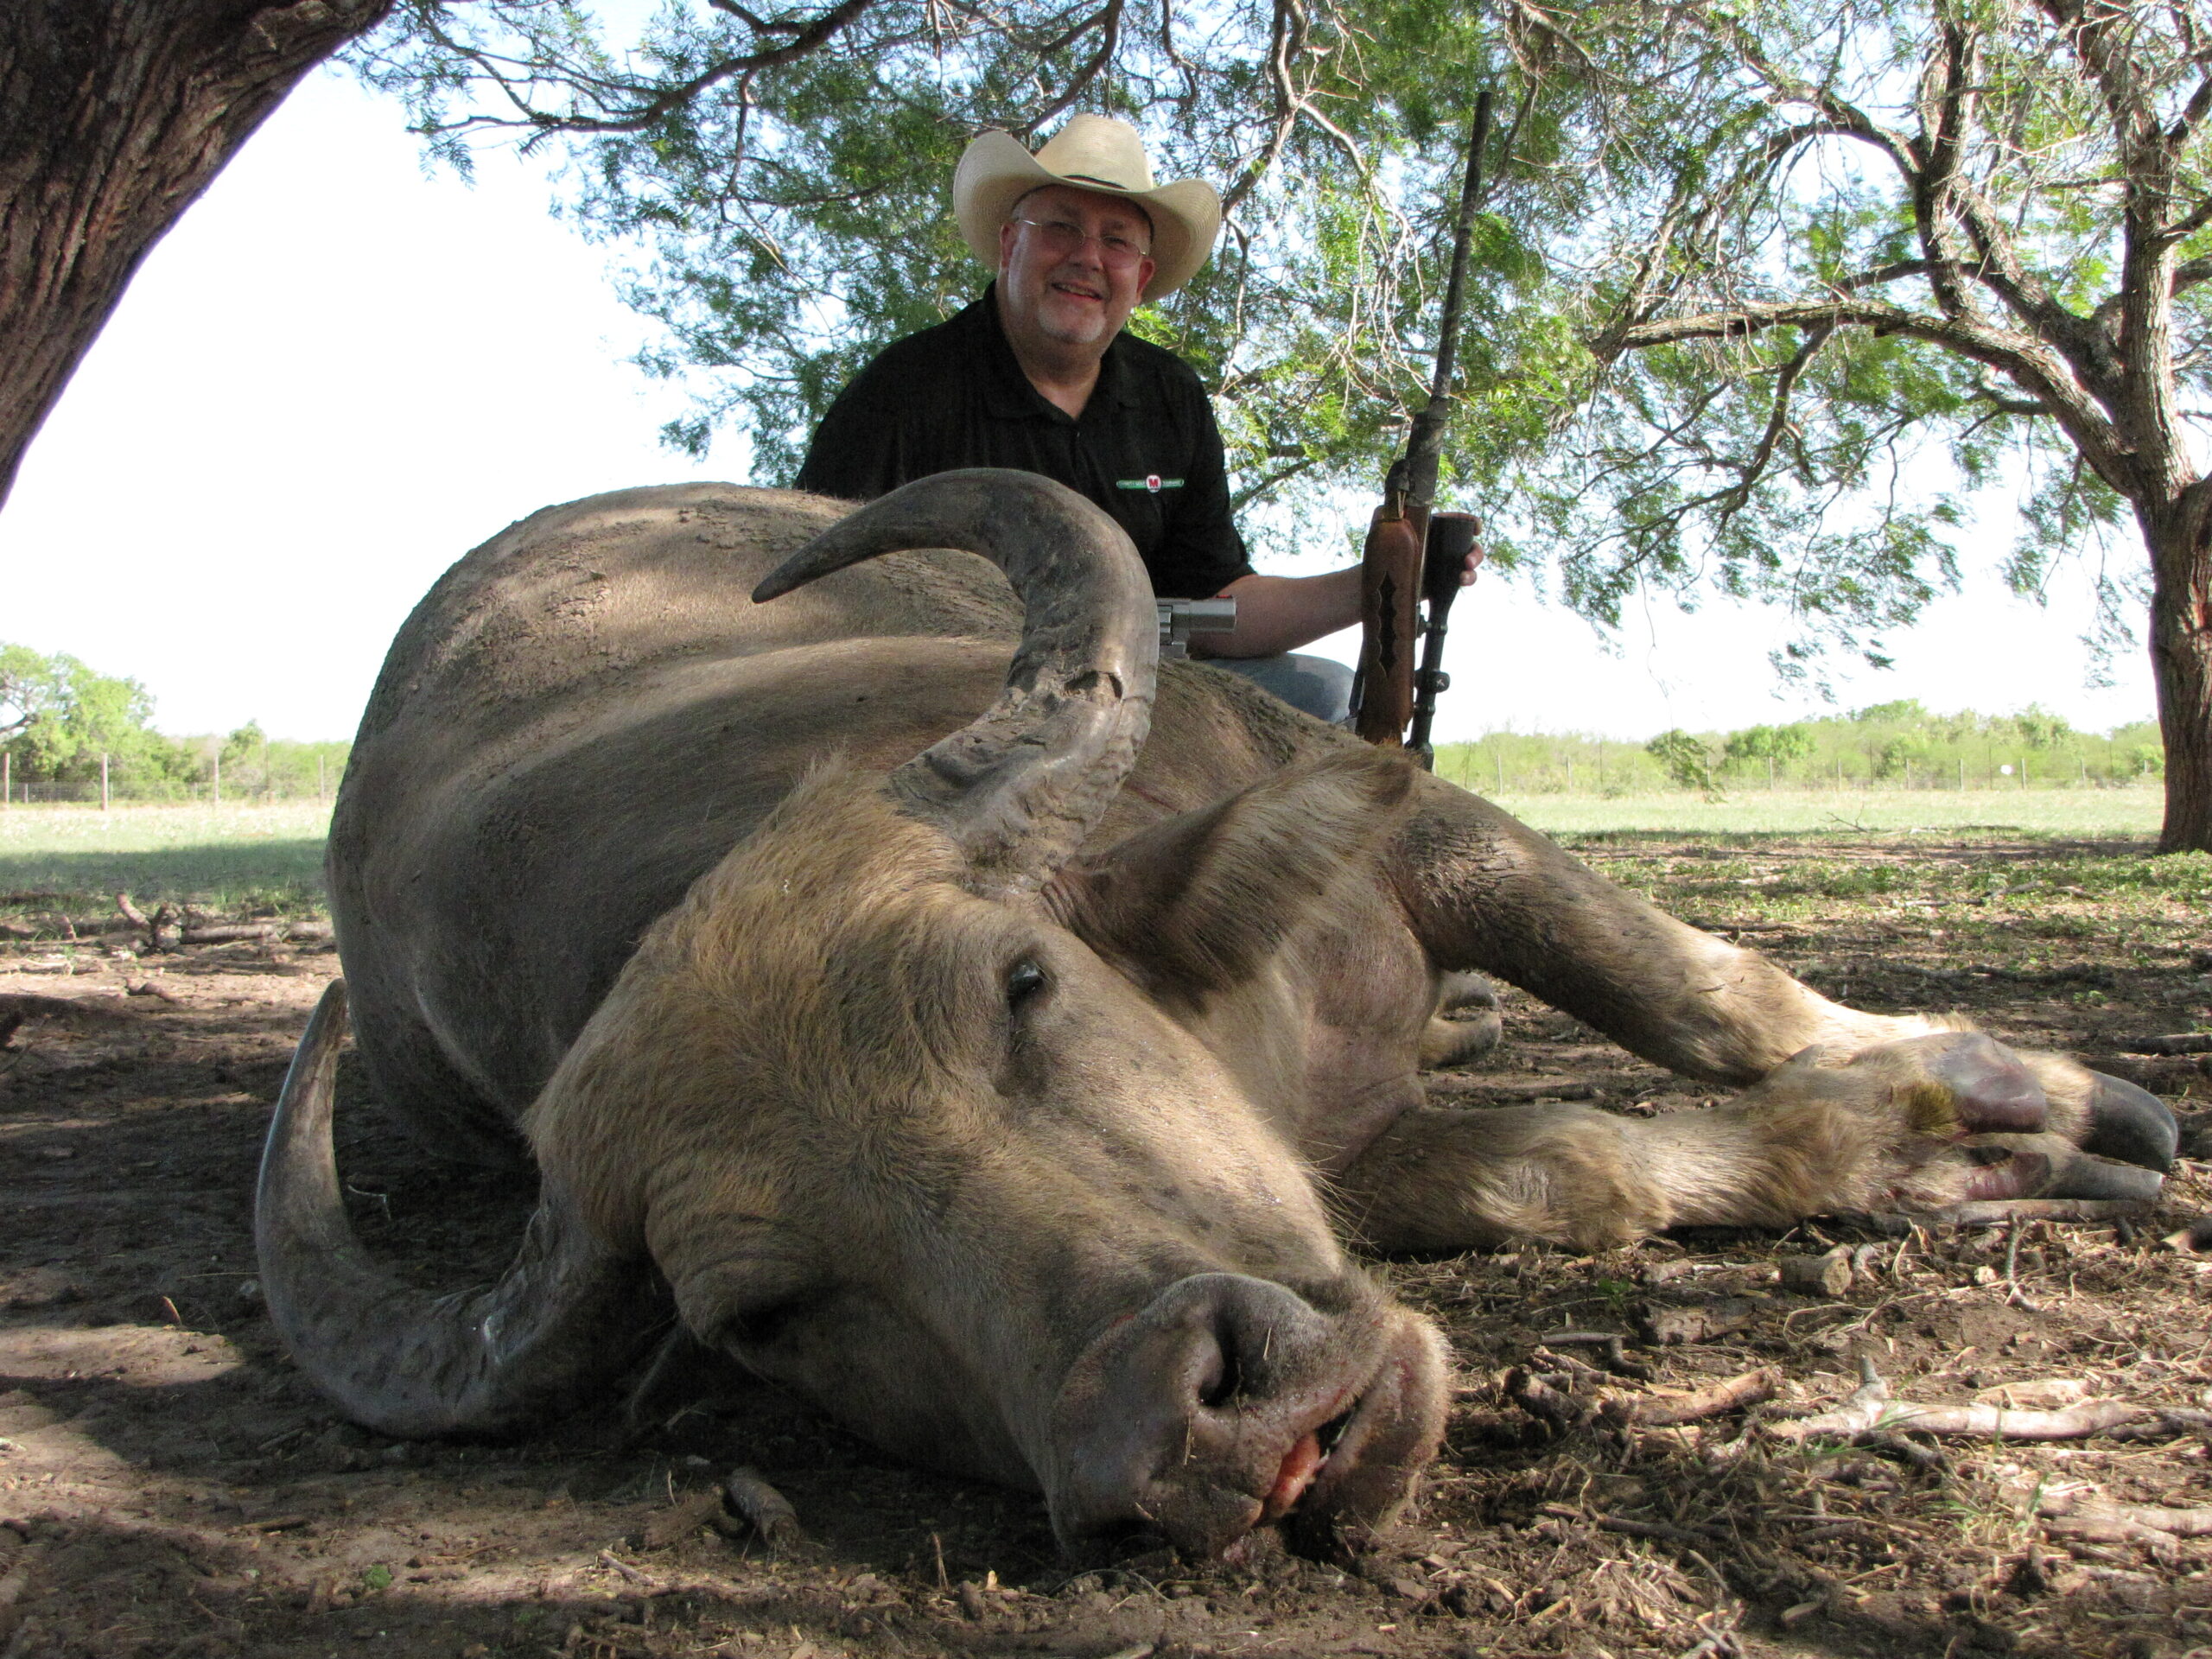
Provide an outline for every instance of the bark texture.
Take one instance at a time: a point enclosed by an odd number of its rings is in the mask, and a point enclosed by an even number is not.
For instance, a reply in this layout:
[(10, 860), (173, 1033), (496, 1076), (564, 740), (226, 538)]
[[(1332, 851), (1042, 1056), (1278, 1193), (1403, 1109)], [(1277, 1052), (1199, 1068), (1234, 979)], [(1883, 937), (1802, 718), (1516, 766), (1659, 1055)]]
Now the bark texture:
[(2174, 509), (2142, 516), (2153, 573), (2150, 645), (2161, 729), (2165, 740), (2165, 808), (2160, 851), (2212, 850), (2212, 742), (2205, 740), (2212, 732), (2212, 512), (2205, 482), (2189, 485)]
[(386, 15), (392, 0), (13, 0), (0, 8), (0, 501), (11, 487), (27, 446), (112, 310), (145, 254), (308, 70)]

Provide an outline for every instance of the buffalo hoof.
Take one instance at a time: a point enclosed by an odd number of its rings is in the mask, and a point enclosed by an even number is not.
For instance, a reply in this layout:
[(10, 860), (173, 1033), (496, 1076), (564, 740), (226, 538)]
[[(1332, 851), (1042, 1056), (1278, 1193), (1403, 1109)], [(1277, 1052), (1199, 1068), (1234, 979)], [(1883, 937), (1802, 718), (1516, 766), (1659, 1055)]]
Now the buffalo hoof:
[(2174, 1115), (2158, 1097), (2132, 1083), (2092, 1071), (2097, 1091), (2090, 1102), (2090, 1124), (2080, 1144), (2085, 1153), (2164, 1173), (2171, 1169), (2179, 1147), (2179, 1126)]
[(2071, 1161), (2042, 1194), (2050, 1198), (2152, 1202), (2159, 1197), (2164, 1178), (2157, 1169), (2086, 1154)]

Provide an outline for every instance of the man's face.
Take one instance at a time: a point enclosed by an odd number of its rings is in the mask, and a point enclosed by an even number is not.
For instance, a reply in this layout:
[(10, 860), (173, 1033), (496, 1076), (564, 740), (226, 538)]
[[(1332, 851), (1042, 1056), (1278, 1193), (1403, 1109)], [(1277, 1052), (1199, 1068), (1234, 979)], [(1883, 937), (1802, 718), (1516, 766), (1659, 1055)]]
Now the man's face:
[[(1001, 232), (998, 302), (1001, 321), (1017, 352), (1059, 357), (1072, 348), (1096, 358), (1103, 354), (1124, 323), (1156, 268), (1150, 257), (1117, 263), (1103, 238), (1114, 238), (1124, 245), (1148, 251), (1153, 238), (1150, 222), (1139, 207), (1116, 198), (1063, 186), (1049, 186), (1025, 196)], [(1083, 233), (1079, 242), (1065, 226)]]

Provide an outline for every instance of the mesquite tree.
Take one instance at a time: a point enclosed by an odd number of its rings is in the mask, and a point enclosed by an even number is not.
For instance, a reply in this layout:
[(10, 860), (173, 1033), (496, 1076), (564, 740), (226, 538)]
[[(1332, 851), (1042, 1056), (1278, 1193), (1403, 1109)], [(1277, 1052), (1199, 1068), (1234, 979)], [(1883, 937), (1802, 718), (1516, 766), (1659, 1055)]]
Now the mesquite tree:
[(1604, 0), (1566, 9), (1500, 0), (1488, 16), (1435, 0), (1240, 0), (1202, 10), (1106, 0), (862, 0), (771, 18), (718, 0), (666, 7), (636, 49), (614, 51), (556, 1), (468, 10), (420, 0), (369, 54), (372, 75), (411, 97), (423, 129), (452, 149), (501, 131), (578, 146), (570, 208), (594, 230), (640, 239), (630, 296), (669, 327), (663, 366), (707, 372), (690, 440), (733, 415), (753, 430), (766, 477), (782, 475), (834, 389), (880, 344), (964, 302), (979, 283), (945, 220), (944, 184), (961, 143), (986, 123), (1042, 132), (1072, 107), (1112, 108), (1138, 121), (1169, 171), (1221, 181), (1232, 209), (1224, 258), (1135, 327), (1193, 359), (1215, 390), (1246, 491), (1314, 507), (1374, 471), (1417, 384), (1459, 127), (1477, 84), (1491, 83), (1510, 119), (1496, 149), (1454, 448), (1461, 487), (1492, 511), (1503, 552), (1555, 562), (1569, 600), (1605, 621), (1637, 587), (1721, 589), (1778, 602), (1792, 617), (1777, 664), (1796, 672), (1840, 643), (1882, 663), (1881, 639), (1959, 574), (1957, 488), (2025, 480), (2022, 535), (2002, 563), (2018, 587), (2130, 516), (2149, 560), (2104, 569), (2095, 635), (2110, 650), (2145, 599), (2168, 755), (2166, 848), (2212, 847), (2212, 615), (2207, 615), (2207, 501), (2187, 427), (2202, 410), (2208, 201), (2202, 137), (2212, 42), (2193, 0)]
[(306, 72), (386, 14), (391, 0), (13, 0), (0, 8), (0, 499), (5, 499), (28, 444), (116, 305), (143, 257)]
[[(1569, 577), (1584, 607), (1604, 614), (1634, 585), (1708, 582), (1780, 601), (1855, 640), (1906, 620), (1956, 569), (1955, 485), (2025, 481), (2022, 532), (2006, 563), (2016, 586), (2035, 587), (2051, 560), (2130, 524), (2145, 558), (2100, 578), (2106, 642), (2127, 632), (2129, 603), (2145, 600), (2167, 764), (2164, 849), (2212, 849), (2212, 489), (2204, 474), (2212, 201), (2203, 123), (2212, 109), (2212, 10), (2194, 0), (1859, 0), (1739, 7), (1722, 0), (1677, 0), (1516, 15), (1522, 60), (1566, 111), (1529, 212), (1565, 234), (1551, 248), (1558, 293), (1588, 353), (1552, 448), (1521, 474), (1537, 520), (1569, 550)], [(1949, 479), (1928, 466), (1929, 447), (1948, 453)]]

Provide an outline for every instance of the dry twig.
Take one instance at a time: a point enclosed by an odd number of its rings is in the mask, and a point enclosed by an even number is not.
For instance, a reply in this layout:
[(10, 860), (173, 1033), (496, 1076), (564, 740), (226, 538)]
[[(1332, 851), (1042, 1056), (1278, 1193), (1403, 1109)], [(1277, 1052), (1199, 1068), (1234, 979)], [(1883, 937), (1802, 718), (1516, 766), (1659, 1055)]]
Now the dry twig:
[(1780, 1373), (1773, 1368), (1764, 1368), (1724, 1379), (1699, 1389), (1612, 1395), (1599, 1409), (1608, 1421), (1625, 1427), (1671, 1427), (1699, 1421), (1759, 1404), (1773, 1398), (1780, 1386)]

